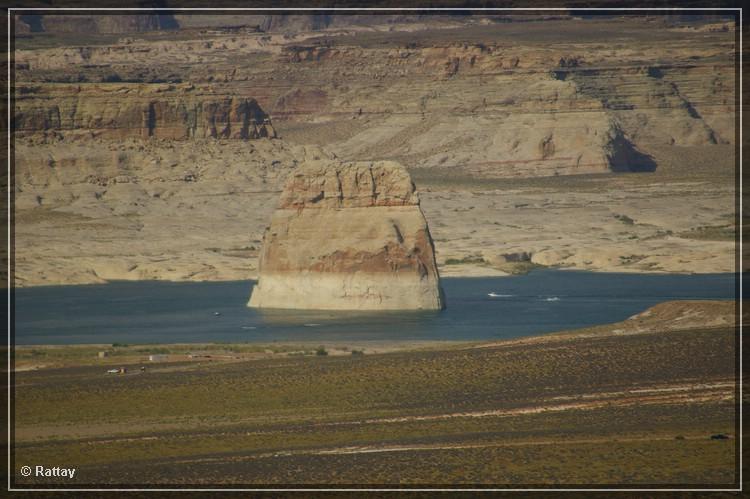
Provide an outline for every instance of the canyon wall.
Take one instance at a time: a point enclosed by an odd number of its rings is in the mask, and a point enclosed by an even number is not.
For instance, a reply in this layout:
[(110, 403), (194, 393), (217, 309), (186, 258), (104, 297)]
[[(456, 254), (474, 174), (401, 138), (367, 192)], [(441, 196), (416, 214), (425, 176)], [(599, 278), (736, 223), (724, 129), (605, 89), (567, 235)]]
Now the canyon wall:
[(18, 92), (15, 102), (14, 126), (18, 136), (53, 133), (70, 137), (80, 136), (119, 139), (132, 137), (182, 140), (196, 138), (252, 139), (265, 137), (274, 138), (276, 134), (269, 117), (260, 107), (255, 99), (217, 95), (212, 92), (201, 91), (186, 85), (179, 87), (162, 85), (114, 84), (110, 85), (66, 85), (17, 87)]
[[(46, 96), (63, 99), (61, 83), (75, 83), (68, 88), (70, 102), (78, 99), (75, 88), (93, 102), (100, 91), (102, 113), (116, 114), (120, 105), (107, 89), (130, 84), (171, 82), (176, 86), (162, 115), (182, 115), (187, 123), (195, 112), (193, 85), (204, 89), (202, 99), (250, 96), (272, 117), (279, 135), (295, 143), (321, 145), (350, 160), (395, 159), (411, 169), (421, 168), (461, 172), (483, 177), (515, 177), (654, 170), (653, 149), (665, 146), (685, 147), (734, 143), (734, 24), (719, 22), (721, 29), (686, 29), (648, 17), (633, 23), (615, 18), (595, 22), (573, 19), (538, 22), (501, 22), (497, 19), (441, 17), (430, 20), (422, 18), (387, 26), (327, 23), (322, 31), (297, 31), (293, 33), (203, 33), (198, 37), (175, 41), (128, 38), (113, 44), (16, 51), (18, 83), (35, 88), (18, 102), (38, 117), (24, 131), (46, 122), (37, 116), (57, 113)], [(200, 123), (164, 133), (191, 136), (193, 126), (198, 136), (213, 135), (210, 116)], [(232, 114), (242, 103), (219, 104), (218, 115)], [(226, 135), (234, 135), (242, 118), (216, 118), (231, 125)], [(145, 106), (127, 112), (144, 114)]]

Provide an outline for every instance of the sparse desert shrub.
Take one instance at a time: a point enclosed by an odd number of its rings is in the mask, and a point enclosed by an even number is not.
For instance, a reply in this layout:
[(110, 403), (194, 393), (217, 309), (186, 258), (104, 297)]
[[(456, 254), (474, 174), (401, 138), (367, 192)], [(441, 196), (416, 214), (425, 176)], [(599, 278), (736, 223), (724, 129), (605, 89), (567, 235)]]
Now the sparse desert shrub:
[(526, 274), (530, 272), (544, 267), (544, 265), (539, 264), (529, 261), (520, 262), (514, 263), (498, 266), (499, 269), (507, 272), (513, 275), (521, 275)]
[(172, 352), (167, 348), (158, 347), (156, 348), (140, 348), (135, 351), (139, 353), (156, 354), (169, 354)]
[(614, 214), (613, 217), (628, 225), (634, 225), (635, 221), (631, 218), (626, 215), (620, 214)]
[(445, 264), (448, 265), (471, 264), (482, 264), (487, 263), (483, 257), (475, 255), (471, 255), (460, 259), (452, 258), (446, 259)]
[(324, 346), (319, 346), (315, 352), (316, 355), (319, 356), (327, 356), (328, 354)]

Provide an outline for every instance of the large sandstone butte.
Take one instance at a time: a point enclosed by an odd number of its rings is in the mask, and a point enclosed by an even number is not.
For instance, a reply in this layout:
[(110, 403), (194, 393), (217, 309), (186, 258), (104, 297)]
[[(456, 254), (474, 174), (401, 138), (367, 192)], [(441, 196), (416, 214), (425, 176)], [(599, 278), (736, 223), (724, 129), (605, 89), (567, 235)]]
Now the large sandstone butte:
[(444, 301), (435, 260), (433, 244), (425, 218), (420, 208), (418, 195), (408, 173), (400, 164), (391, 161), (345, 163), (328, 160), (313, 160), (306, 163), (291, 174), (282, 193), (279, 205), (264, 236), (258, 282), (253, 291), (248, 306), (261, 308), (367, 310), (443, 309)]

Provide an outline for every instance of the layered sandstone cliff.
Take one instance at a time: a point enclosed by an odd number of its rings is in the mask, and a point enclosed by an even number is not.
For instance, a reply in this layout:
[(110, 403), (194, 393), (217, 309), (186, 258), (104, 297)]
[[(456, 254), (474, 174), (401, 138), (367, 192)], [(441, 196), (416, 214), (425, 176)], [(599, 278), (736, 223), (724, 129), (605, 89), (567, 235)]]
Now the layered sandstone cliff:
[(175, 139), (206, 138), (249, 139), (265, 137), (275, 137), (276, 133), (269, 117), (253, 98), (222, 95), (188, 86), (131, 84), (97, 85), (86, 84), (82, 85), (19, 86), (15, 105), (14, 126), (17, 136), (53, 132), (68, 136), (83, 135), (110, 139), (141, 138)]
[(419, 206), (419, 198), (409, 175), (403, 167), (393, 162), (344, 163), (326, 160), (314, 160), (306, 163), (290, 176), (282, 194), (279, 205), (264, 236), (259, 279), (248, 306), (262, 308), (364, 310), (440, 309), (444, 306), (432, 241), (426, 221)]
[[(251, 95), (273, 118), (278, 132), (292, 143), (319, 145), (351, 160), (394, 159), (412, 170), (419, 169), (443, 175), (459, 172), (481, 178), (527, 177), (655, 170), (654, 154), (664, 147), (697, 147), (730, 144), (735, 141), (735, 37), (732, 25), (674, 31), (672, 22), (660, 16), (640, 19), (555, 20), (496, 23), (487, 18), (434, 16), (359, 29), (348, 16), (351, 26), (342, 30), (334, 17), (319, 26), (312, 18), (285, 18), (266, 23), (266, 16), (225, 19), (193, 17), (191, 25), (227, 28), (182, 33), (180, 38), (133, 36), (86, 46), (38, 46), (29, 41), (14, 52), (17, 81), (40, 90), (26, 96), (44, 107), (46, 91), (66, 83), (101, 92), (123, 86), (116, 82), (169, 83), (176, 85), (169, 98), (191, 100), (198, 87), (222, 96)], [(114, 114), (119, 105), (112, 98), (97, 105)], [(241, 25), (261, 26), (267, 33), (233, 29)], [(328, 26), (324, 32), (304, 30)], [(617, 33), (618, 43), (612, 44), (612, 34)]]

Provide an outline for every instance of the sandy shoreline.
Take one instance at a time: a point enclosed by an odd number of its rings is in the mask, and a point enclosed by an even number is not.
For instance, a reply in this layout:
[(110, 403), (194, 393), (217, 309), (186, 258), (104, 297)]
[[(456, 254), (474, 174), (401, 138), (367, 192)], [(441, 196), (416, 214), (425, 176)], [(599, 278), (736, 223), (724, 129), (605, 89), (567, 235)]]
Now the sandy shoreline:
[[(640, 269), (615, 266), (608, 268), (586, 269), (561, 266), (540, 266), (528, 272), (519, 272), (515, 273), (507, 272), (495, 268), (484, 266), (467, 264), (465, 265), (452, 265), (439, 268), (440, 278), (475, 278), (498, 277), (512, 277), (528, 274), (535, 271), (553, 270), (557, 271), (626, 274), (661, 275), (689, 275), (712, 274), (731, 274), (736, 272), (729, 270), (715, 270), (707, 268), (701, 268), (694, 270), (676, 270), (672, 271), (652, 269)], [(242, 278), (208, 279), (204, 280), (182, 279), (115, 279), (92, 282), (52, 283), (24, 282), (15, 283), (14, 288), (19, 289), (42, 288), (60, 286), (81, 286), (100, 285), (121, 282), (134, 283), (138, 282), (145, 283), (155, 282), (164, 283), (213, 283), (247, 281), (252, 282), (257, 281), (257, 275)]]
[[(125, 345), (100, 343), (56, 345), (14, 345), (15, 360), (14, 372), (77, 366), (100, 366), (104, 368), (138, 365), (146, 366), (149, 370), (162, 368), (166, 365), (177, 363), (204, 364), (208, 362), (222, 363), (261, 360), (265, 359), (320, 356), (321, 348), (327, 357), (386, 354), (395, 352), (441, 350), (473, 345), (480, 343), (463, 340), (367, 340), (363, 341), (295, 341), (228, 343), (183, 343), (129, 344)], [(106, 357), (99, 357), (99, 352), (107, 352)]]

